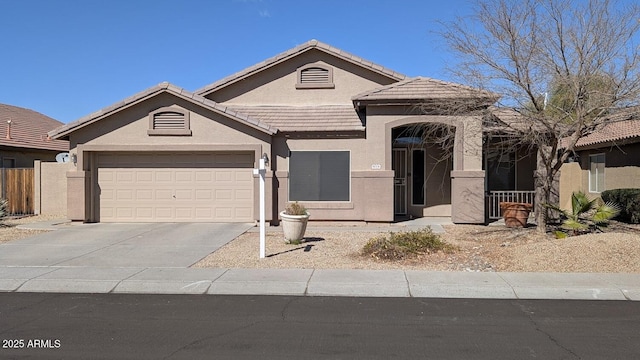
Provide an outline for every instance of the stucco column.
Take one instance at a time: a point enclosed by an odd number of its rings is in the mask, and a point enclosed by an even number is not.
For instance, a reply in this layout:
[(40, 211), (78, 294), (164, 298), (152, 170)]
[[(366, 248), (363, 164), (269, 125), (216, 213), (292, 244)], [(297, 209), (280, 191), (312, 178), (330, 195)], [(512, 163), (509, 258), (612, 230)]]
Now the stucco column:
[(359, 203), (364, 204), (364, 220), (368, 222), (392, 222), (394, 219), (394, 198), (393, 189), (394, 171), (391, 170), (387, 171), (365, 171), (354, 173), (354, 181), (360, 180), (361, 186), (353, 189), (352, 196), (357, 197)]
[(482, 119), (478, 117), (467, 117), (457, 121), (454, 149), (454, 169), (451, 173), (452, 189), (452, 222), (457, 223), (466, 223), (470, 224), (485, 223), (485, 173), (482, 169)]
[(89, 173), (85, 171), (74, 171), (67, 171), (67, 218), (73, 221), (87, 221), (86, 202), (86, 187), (85, 185), (89, 178)]
[(38, 216), (41, 212), (41, 204), (42, 200), (41, 191), (41, 180), (42, 182), (41, 173), (41, 160), (35, 160), (34, 163), (34, 214)]

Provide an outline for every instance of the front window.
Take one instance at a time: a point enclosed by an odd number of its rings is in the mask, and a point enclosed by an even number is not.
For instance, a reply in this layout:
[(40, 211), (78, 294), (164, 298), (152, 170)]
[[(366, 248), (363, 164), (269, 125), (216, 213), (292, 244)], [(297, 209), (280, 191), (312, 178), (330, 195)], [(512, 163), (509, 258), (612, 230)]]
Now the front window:
[(425, 205), (425, 149), (414, 149), (412, 152), (412, 205)]
[(292, 151), (289, 160), (289, 201), (350, 201), (350, 155), (349, 151)]
[(597, 193), (604, 191), (604, 185), (605, 163), (605, 154), (595, 154), (589, 156), (589, 191)]

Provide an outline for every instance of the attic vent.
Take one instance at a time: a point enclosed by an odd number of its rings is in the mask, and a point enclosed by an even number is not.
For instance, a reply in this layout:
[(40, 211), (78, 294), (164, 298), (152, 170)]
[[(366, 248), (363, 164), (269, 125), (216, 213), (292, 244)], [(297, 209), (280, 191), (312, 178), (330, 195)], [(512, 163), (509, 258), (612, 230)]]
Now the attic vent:
[(299, 89), (310, 88), (334, 88), (332, 68), (319, 64), (308, 64), (298, 69), (298, 82), (295, 87)]
[(149, 124), (148, 135), (162, 135), (185, 136), (191, 136), (189, 113), (190, 112), (171, 107), (164, 107), (166, 108), (161, 108), (154, 111), (149, 114)]
[(185, 114), (171, 111), (165, 111), (167, 112), (156, 113), (153, 118), (153, 129), (185, 129)]

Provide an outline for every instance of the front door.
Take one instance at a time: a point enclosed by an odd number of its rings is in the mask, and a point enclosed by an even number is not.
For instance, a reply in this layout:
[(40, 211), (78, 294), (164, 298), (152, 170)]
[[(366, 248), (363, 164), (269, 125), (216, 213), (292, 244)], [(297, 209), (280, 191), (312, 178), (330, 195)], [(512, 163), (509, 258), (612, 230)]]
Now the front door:
[(407, 150), (403, 148), (393, 148), (392, 159), (392, 167), (394, 171), (394, 215), (407, 215)]

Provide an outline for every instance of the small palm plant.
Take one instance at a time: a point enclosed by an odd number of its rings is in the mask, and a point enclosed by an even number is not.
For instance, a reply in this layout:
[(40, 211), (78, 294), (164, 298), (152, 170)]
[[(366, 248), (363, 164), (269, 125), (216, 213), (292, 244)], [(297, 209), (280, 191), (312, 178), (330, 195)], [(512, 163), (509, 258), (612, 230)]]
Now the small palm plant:
[(568, 232), (562, 231), (556, 231), (555, 234), (557, 238), (564, 238), (570, 235), (577, 235), (590, 232), (602, 231), (602, 227), (606, 227), (609, 221), (619, 213), (619, 207), (612, 203), (604, 203), (599, 199), (589, 199), (584, 192), (581, 191), (572, 193), (571, 200), (572, 207), (570, 212), (553, 205), (548, 205), (548, 207), (560, 212), (564, 219), (560, 227)]
[(8, 215), (8, 200), (6, 199), (0, 199), (0, 225), (2, 225), (3, 224), (5, 219)]

